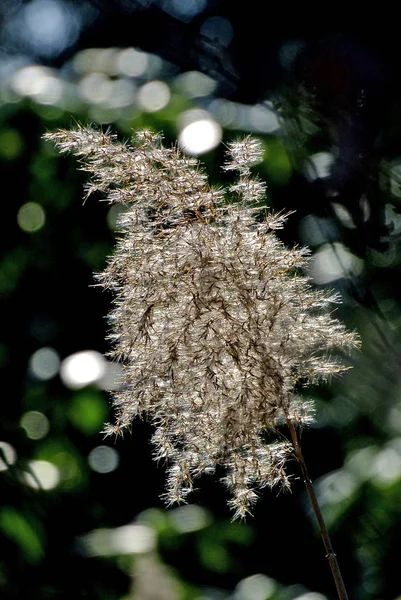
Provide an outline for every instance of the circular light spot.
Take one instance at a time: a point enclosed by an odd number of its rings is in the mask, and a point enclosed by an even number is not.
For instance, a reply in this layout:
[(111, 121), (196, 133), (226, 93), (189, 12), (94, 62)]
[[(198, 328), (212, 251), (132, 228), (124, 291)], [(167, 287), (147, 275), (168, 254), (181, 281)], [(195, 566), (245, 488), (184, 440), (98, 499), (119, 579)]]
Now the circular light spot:
[(41, 104), (50, 105), (56, 104), (62, 96), (64, 87), (63, 82), (55, 76), (52, 70), (46, 67), (36, 65), (32, 65), (18, 70), (11, 81), (11, 87), (18, 95), (31, 97)]
[(250, 108), (249, 113), (249, 118), (252, 129), (262, 132), (268, 133), (272, 133), (280, 128), (280, 124), (277, 116), (275, 112), (266, 104), (264, 105), (256, 105)]
[(219, 123), (224, 127), (228, 127), (233, 126), (236, 121), (237, 117), (237, 108), (235, 103), (225, 100), (219, 98), (212, 100), (209, 105), (209, 109), (212, 114)]
[(210, 522), (210, 517), (205, 509), (196, 505), (188, 505), (186, 506), (179, 507), (170, 511), (170, 517), (176, 530), (182, 533), (186, 533), (199, 530), (207, 526)]
[(41, 439), (46, 436), (50, 428), (49, 421), (46, 416), (42, 413), (38, 411), (29, 411), (23, 415), (20, 422), (21, 427), (25, 429), (27, 435), (30, 439), (37, 440)]
[(46, 218), (44, 209), (38, 203), (32, 202), (28, 202), (21, 206), (18, 212), (17, 216), (17, 220), (18, 224), (22, 230), (29, 233), (33, 233), (38, 231), (44, 226)]
[(134, 49), (135, 48), (128, 48), (121, 51), (118, 55), (116, 61), (116, 65), (119, 72), (123, 75), (131, 77), (138, 77), (144, 74), (148, 67), (149, 61), (148, 54)]
[(8, 469), (11, 464), (12, 466), (15, 462), (17, 457), (16, 452), (13, 446), (4, 441), (0, 441), (0, 471), (4, 471)]
[(95, 383), (105, 375), (107, 364), (106, 359), (98, 352), (92, 350), (88, 350), (75, 353), (66, 358), (61, 365), (60, 372), (60, 376), (64, 384), (71, 389), (78, 389)]
[(87, 75), (82, 78), (78, 86), (78, 93), (84, 101), (90, 104), (101, 104), (108, 101), (112, 94), (112, 82), (106, 74), (102, 73), (98, 73), (94, 72)]
[(58, 468), (52, 463), (42, 460), (33, 460), (28, 463), (28, 467), (24, 475), (24, 480), (26, 484), (35, 489), (51, 490), (55, 488), (59, 482), (60, 477)]
[(31, 357), (29, 363), (29, 367), (32, 374), (38, 379), (45, 381), (53, 378), (58, 372), (60, 365), (60, 360), (56, 351), (51, 348), (45, 347), (36, 351)]
[(215, 90), (217, 85), (216, 81), (207, 75), (204, 74), (197, 71), (190, 71), (180, 75), (176, 78), (175, 82), (179, 89), (183, 91), (189, 98), (193, 98), (211, 95)]
[(145, 553), (154, 550), (156, 543), (156, 534), (151, 528), (145, 525), (137, 524), (132, 524), (119, 527), (111, 531), (111, 545), (115, 552), (121, 554), (132, 554)]
[(390, 485), (401, 478), (401, 456), (394, 448), (388, 447), (380, 451), (376, 456), (371, 466), (371, 476), (374, 482), (380, 486)]
[(255, 574), (240, 581), (236, 588), (234, 597), (243, 600), (266, 600), (273, 595), (277, 588), (276, 581), (262, 574)]
[(213, 16), (208, 18), (203, 24), (200, 29), (201, 34), (207, 37), (211, 40), (218, 40), (218, 42), (224, 46), (228, 46), (231, 42), (233, 37), (233, 28), (230, 22), (225, 18), (217, 16)]
[(74, 9), (65, 2), (53, 0), (35, 0), (25, 5), (21, 13), (22, 19), (14, 26), (19, 38), (23, 40), (29, 49), (42, 56), (48, 57), (52, 57), (57, 55), (67, 47), (74, 43), (78, 35), (80, 27), (78, 15)]
[(88, 461), (91, 468), (95, 471), (99, 473), (104, 474), (114, 471), (117, 467), (119, 462), (119, 454), (115, 449), (108, 446), (98, 446), (90, 452), (88, 457)]
[(114, 81), (111, 85), (111, 92), (107, 102), (107, 106), (111, 108), (117, 108), (124, 107), (132, 105), (135, 97), (136, 91), (136, 86), (130, 81), (126, 79), (121, 79)]
[(166, 106), (170, 99), (170, 91), (168, 85), (162, 81), (154, 80), (145, 84), (139, 89), (137, 98), (138, 106), (143, 110), (147, 112), (155, 112), (160, 110)]
[(179, 136), (179, 145), (184, 152), (190, 155), (199, 155), (208, 152), (217, 146), (220, 142), (222, 138), (222, 127), (216, 122), (210, 118), (208, 119), (202, 119), (191, 123), (182, 130)]
[(352, 473), (341, 468), (340, 470), (334, 471), (321, 478), (317, 485), (317, 489), (319, 500), (323, 505), (332, 504), (337, 504), (350, 497), (355, 490), (357, 485), (356, 479)]

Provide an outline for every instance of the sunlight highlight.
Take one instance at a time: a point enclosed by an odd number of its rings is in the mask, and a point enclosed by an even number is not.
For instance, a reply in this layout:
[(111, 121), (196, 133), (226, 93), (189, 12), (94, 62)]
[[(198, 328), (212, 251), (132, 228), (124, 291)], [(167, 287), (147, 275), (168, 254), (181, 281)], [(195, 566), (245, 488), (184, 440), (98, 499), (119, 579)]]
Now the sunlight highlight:
[(91, 350), (88, 350), (75, 353), (63, 360), (60, 370), (60, 376), (64, 384), (71, 389), (78, 389), (93, 384), (102, 379), (106, 372), (107, 365), (107, 361), (99, 352)]
[(13, 446), (6, 442), (0, 440), (0, 472), (8, 469), (12, 465), (16, 462), (17, 456), (16, 452)]
[(35, 489), (42, 489), (47, 491), (55, 488), (58, 484), (60, 480), (60, 476), (58, 468), (52, 463), (42, 460), (33, 460), (28, 463), (28, 467), (24, 474), (24, 482), (31, 487)]
[(213, 149), (221, 142), (222, 136), (222, 129), (220, 125), (210, 117), (204, 117), (190, 123), (183, 128), (178, 139), (180, 147), (186, 154), (193, 155), (201, 155)]

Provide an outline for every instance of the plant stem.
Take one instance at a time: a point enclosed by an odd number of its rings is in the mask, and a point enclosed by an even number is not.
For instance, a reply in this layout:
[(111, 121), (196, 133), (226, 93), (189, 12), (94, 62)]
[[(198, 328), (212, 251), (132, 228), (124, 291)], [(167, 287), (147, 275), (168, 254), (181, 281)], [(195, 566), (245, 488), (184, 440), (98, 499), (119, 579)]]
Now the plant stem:
[(348, 600), (348, 597), (339, 566), (328, 532), (315, 492), (303, 455), (295, 426), (290, 418), (286, 416), (287, 423), (290, 433), (296, 456), (300, 466), (303, 475), (304, 481), (309, 498), (320, 532), (326, 552), (326, 556), (328, 560), (335, 583), (339, 600)]

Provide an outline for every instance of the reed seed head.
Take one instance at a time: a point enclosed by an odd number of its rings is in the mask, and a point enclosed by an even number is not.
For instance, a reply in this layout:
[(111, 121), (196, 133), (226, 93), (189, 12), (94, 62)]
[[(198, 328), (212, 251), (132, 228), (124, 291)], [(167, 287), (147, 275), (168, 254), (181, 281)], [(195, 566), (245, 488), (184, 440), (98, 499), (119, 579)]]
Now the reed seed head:
[(185, 156), (176, 148), (164, 147), (161, 137), (147, 131), (139, 132), (131, 144), (121, 144), (114, 135), (83, 126), (74, 131), (61, 131), (47, 135), (64, 152), (71, 152), (78, 156), (91, 177), (85, 195), (101, 190), (110, 202), (126, 206), (119, 223), (121, 236), (104, 272), (96, 277), (101, 285), (113, 292), (114, 300), (109, 318), (114, 359), (122, 363), (125, 383), (114, 395), (115, 424), (106, 426), (106, 434), (118, 434), (129, 428), (136, 417), (146, 417), (154, 426), (155, 459), (165, 461), (168, 469), (166, 501), (170, 503), (185, 501), (197, 477), (223, 466), (225, 470), (224, 482), (231, 494), (230, 504), (235, 516), (243, 517), (257, 500), (257, 490), (266, 486), (289, 487), (285, 464), (293, 449), (290, 443), (273, 435), (288, 418), (300, 426), (310, 423), (314, 407), (296, 395), (297, 388), (326, 379), (346, 369), (338, 358), (339, 351), (349, 351), (358, 346), (358, 338), (331, 314), (338, 296), (314, 287), (306, 274), (309, 252), (303, 248), (286, 248), (275, 234), (287, 217), (264, 214), (261, 208), (266, 185), (252, 174), (252, 166), (262, 159), (261, 142), (250, 137), (230, 145), (225, 170), (236, 171), (237, 179), (227, 190), (213, 189), (197, 159)]

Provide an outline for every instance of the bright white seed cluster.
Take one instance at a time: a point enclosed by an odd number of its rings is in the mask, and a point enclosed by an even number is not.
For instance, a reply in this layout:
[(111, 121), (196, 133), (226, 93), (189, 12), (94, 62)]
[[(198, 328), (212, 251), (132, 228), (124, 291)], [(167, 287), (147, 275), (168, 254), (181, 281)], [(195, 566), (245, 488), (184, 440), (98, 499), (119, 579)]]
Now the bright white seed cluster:
[(101, 285), (114, 293), (114, 305), (110, 317), (113, 357), (124, 365), (124, 385), (114, 396), (116, 424), (107, 426), (106, 434), (122, 433), (137, 416), (149, 419), (154, 425), (155, 458), (168, 463), (167, 503), (184, 501), (193, 488), (194, 479), (204, 473), (213, 473), (218, 465), (225, 469), (224, 482), (231, 494), (230, 505), (237, 516), (245, 516), (255, 501), (257, 488), (289, 485), (284, 465), (293, 448), (287, 441), (272, 441), (272, 433), (286, 420), (304, 426), (311, 417), (311, 406), (294, 393), (298, 387), (327, 378), (345, 369), (336, 357), (338, 350), (348, 351), (358, 345), (358, 339), (330, 314), (337, 297), (313, 287), (304, 272), (309, 253), (304, 249), (286, 249), (273, 231), (282, 227), (285, 217), (266, 215), (260, 207), (265, 191), (264, 183), (251, 174), (251, 167), (262, 158), (260, 142), (248, 137), (229, 146), (228, 161), (223, 169), (237, 172), (237, 181), (226, 190), (211, 189), (198, 160), (183, 155), (177, 148), (164, 148), (160, 136), (144, 131), (136, 135), (132, 145), (118, 143), (116, 137), (87, 127), (46, 135), (64, 152), (73, 152), (91, 175), (86, 195), (98, 190), (107, 194), (108, 201), (126, 206), (119, 223), (122, 235), (105, 271), (97, 277)]

